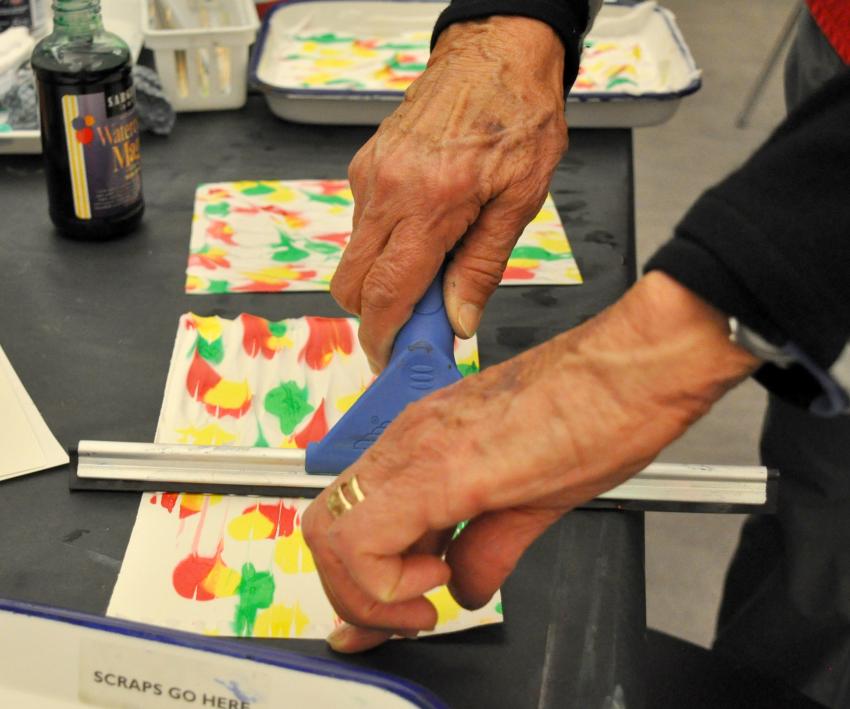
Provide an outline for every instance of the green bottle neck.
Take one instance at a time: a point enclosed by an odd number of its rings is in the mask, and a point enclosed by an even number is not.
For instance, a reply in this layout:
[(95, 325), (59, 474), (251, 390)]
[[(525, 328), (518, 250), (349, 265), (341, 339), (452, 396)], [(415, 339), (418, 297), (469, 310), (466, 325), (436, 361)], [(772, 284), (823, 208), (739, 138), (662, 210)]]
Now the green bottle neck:
[(103, 26), (100, 5), (100, 0), (53, 0), (54, 26), (54, 32), (77, 39), (85, 39), (103, 31)]

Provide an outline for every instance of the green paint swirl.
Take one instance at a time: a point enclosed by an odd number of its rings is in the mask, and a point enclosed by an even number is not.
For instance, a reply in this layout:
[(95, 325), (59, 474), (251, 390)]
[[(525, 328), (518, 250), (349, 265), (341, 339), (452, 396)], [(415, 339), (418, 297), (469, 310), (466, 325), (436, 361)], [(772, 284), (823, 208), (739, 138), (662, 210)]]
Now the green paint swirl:
[(275, 588), (274, 578), (270, 572), (257, 572), (253, 564), (247, 563), (242, 566), (241, 573), (241, 580), (237, 590), (239, 601), (235, 611), (233, 626), (235, 634), (243, 637), (252, 635), (258, 611), (270, 607), (273, 601)]
[(204, 210), (205, 216), (227, 216), (230, 211), (230, 206), (228, 202), (222, 201), (223, 202), (212, 203), (207, 205)]
[(270, 447), (268, 442), (264, 435), (263, 430), (258, 419), (257, 423), (258, 431), (258, 435), (252, 447), (266, 448)]
[(280, 240), (279, 244), (275, 246), (275, 250), (272, 256), (273, 260), (281, 262), (293, 262), (302, 260), (309, 256), (309, 252), (295, 245), (295, 240), (283, 231), (279, 229), (279, 236)]
[(387, 42), (382, 44), (378, 45), (377, 49), (386, 49), (402, 51), (419, 50), (426, 50), (430, 47), (428, 43), (420, 42), (412, 42), (408, 43), (402, 42)]
[(280, 320), (282, 321), (272, 322), (270, 321), (268, 324), (269, 330), (272, 336), (279, 338), (285, 336), (288, 330), (288, 323), (284, 320)]
[(329, 195), (317, 193), (304, 192), (310, 201), (314, 201), (326, 204), (333, 205), (346, 206), (352, 203), (350, 200), (338, 195)]
[(408, 62), (400, 61), (397, 55), (391, 58), (386, 62), (386, 66), (397, 71), (414, 72), (423, 72), (427, 67), (427, 65), (422, 63)]
[(259, 182), (256, 185), (242, 189), (240, 193), (251, 196), (256, 196), (268, 194), (275, 192), (275, 188), (263, 183)]
[(308, 242), (304, 245), (307, 249), (315, 253), (323, 255), (328, 255), (335, 254), (341, 250), (341, 248), (335, 244), (323, 242)]
[(548, 261), (553, 261), (564, 260), (570, 258), (570, 252), (560, 253), (554, 253), (540, 247), (532, 246), (522, 246), (512, 249), (511, 258), (520, 259), (526, 259)]
[(349, 36), (348, 37), (331, 32), (312, 35), (295, 35), (295, 40), (299, 42), (314, 42), (320, 44), (353, 43), (354, 39), (353, 37)]
[(301, 388), (295, 381), (287, 381), (269, 391), (265, 397), (264, 404), (266, 411), (278, 418), (281, 432), (287, 435), (291, 435), (302, 420), (315, 409), (308, 401), (308, 391), (306, 387)]
[(230, 292), (230, 283), (226, 280), (210, 280), (207, 288), (207, 292), (211, 294), (226, 293)]
[[(338, 79), (333, 79), (323, 82), (325, 85), (344, 86), (347, 88), (353, 88), (362, 89), (366, 88), (366, 84), (360, 81), (358, 81), (352, 78), (336, 78)], [(302, 84), (305, 86), (310, 86), (309, 82), (308, 84)]]
[(214, 364), (219, 364), (223, 361), (224, 353), (223, 339), (219, 338), (211, 342), (200, 336), (197, 337), (197, 350), (199, 355), (205, 360)]
[(605, 89), (610, 89), (619, 85), (625, 84), (629, 84), (636, 87), (638, 84), (633, 80), (626, 77), (616, 76), (609, 81)]

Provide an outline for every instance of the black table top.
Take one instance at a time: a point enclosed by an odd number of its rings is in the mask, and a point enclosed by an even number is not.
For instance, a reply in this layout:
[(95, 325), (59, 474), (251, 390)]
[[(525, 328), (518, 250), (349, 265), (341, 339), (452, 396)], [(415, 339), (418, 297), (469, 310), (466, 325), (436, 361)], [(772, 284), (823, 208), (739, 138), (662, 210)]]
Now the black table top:
[[(110, 243), (77, 243), (56, 236), (48, 219), (45, 184), (40, 156), (0, 156), (0, 342), (52, 431), (66, 447), (83, 439), (152, 441), (179, 315), (188, 311), (232, 317), (243, 311), (274, 318), (341, 314), (327, 293), (187, 295), (183, 292), (194, 190), (198, 183), (242, 179), (344, 178), (348, 161), (372, 131), (366, 128), (303, 126), (277, 121), (256, 96), (240, 111), (181, 115), (170, 138), (143, 136), (142, 161), (147, 211), (140, 232)], [(534, 545), (503, 589), (505, 624), (440, 638), (397, 642), (345, 661), (403, 675), (428, 687), (453, 706), (564, 707), (642, 706), (645, 621), (642, 514), (612, 511), (581, 511), (569, 514)], [(616, 299), (635, 277), (631, 137), (629, 131), (574, 131), (569, 152), (555, 174), (552, 190), (586, 283), (578, 287), (515, 287), (500, 289), (488, 307), (478, 335), (483, 366), (503, 360), (593, 315)], [(58, 469), (0, 483), (0, 597), (104, 614), (138, 508), (138, 493), (68, 492), (68, 469)], [(331, 656), (323, 641), (261, 641), (317, 656)]]

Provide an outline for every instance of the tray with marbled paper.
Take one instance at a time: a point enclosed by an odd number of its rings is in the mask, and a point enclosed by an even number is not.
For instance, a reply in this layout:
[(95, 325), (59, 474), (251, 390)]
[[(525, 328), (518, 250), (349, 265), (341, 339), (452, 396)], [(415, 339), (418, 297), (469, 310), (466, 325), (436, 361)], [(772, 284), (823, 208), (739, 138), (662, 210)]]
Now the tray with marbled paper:
[[(281, 118), (303, 123), (376, 125), (397, 107), (409, 85), (423, 72), (428, 61), (431, 30), (445, 2), (392, 2), (345, 0), (298, 0), (282, 5), (265, 17), (251, 60), (250, 77), (253, 85), (265, 93), (270, 109)], [(682, 98), (700, 89), (700, 73), (671, 12), (653, 2), (606, 2), (585, 40), (579, 73), (567, 101), (567, 117), (571, 127), (635, 127), (660, 124), (673, 116)]]

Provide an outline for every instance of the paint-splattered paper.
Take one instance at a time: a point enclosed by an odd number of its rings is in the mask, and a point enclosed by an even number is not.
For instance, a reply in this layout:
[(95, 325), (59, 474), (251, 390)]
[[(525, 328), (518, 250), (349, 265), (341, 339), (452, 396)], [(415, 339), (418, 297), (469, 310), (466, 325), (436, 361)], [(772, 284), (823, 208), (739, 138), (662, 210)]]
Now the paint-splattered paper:
[[(266, 637), (323, 638), (340, 622), (326, 598), (299, 526), (307, 500), (161, 493), (143, 495), (136, 522), (108, 611), (108, 615), (208, 634)], [(157, 442), (223, 445), (301, 447), (322, 437), (371, 382), (372, 376), (357, 340), (355, 319), (303, 318), (274, 322), (244, 314), (234, 321), (186, 314), (180, 321), (156, 437)], [(501, 601), (498, 594), (482, 610), (471, 612), (460, 609), (444, 587), (428, 594), (438, 611), (439, 622), (435, 632), (443, 633), (501, 621)], [(475, 340), (457, 343), (456, 356), (460, 370), (468, 374), (479, 369)]]
[(273, 81), (277, 85), (289, 87), (335, 89), (362, 91), (404, 91), (426, 68), (430, 52), (430, 31), (406, 32), (388, 36), (359, 36), (312, 29), (309, 33), (297, 33), (285, 36), (275, 48), (274, 75)]
[[(271, 73), (266, 79), (276, 87), (361, 92), (404, 91), (426, 68), (430, 53), (430, 32), (407, 32), (383, 36), (375, 35), (361, 36), (311, 27), (309, 32), (299, 32), (282, 36), (274, 47), (274, 61), (268, 62)], [(669, 77), (663, 76), (664, 64), (655, 58), (645, 38), (636, 34), (617, 37), (589, 36), (586, 41), (577, 79), (572, 89), (572, 94), (593, 93), (643, 93), (670, 90)]]
[(582, 56), (577, 78), (572, 89), (572, 94), (593, 93), (626, 93), (634, 95), (649, 93), (671, 91), (669, 77), (662, 75), (666, 65), (657, 61), (653, 56), (651, 48), (643, 38), (637, 35), (616, 38), (587, 38)]
[[(203, 184), (196, 192), (186, 287), (188, 293), (270, 292), (286, 291), (326, 291), (350, 236), (354, 202), (348, 182), (343, 180), (315, 180), (281, 181), (272, 180)], [(537, 216), (527, 227), (517, 243), (502, 280), (502, 285), (581, 284), (581, 277), (551, 195)]]

